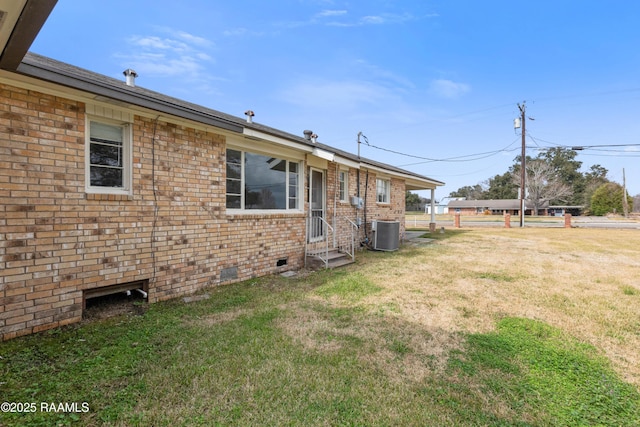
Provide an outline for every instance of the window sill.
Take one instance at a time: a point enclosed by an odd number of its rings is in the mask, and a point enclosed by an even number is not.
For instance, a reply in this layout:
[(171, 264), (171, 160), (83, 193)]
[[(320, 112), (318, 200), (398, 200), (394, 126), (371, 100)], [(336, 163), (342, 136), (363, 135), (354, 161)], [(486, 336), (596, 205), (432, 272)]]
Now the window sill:
[(133, 196), (129, 194), (124, 194), (102, 193), (85, 193), (86, 200), (109, 201), (133, 201)]
[(303, 218), (306, 216), (305, 212), (297, 210), (289, 211), (284, 211), (280, 210), (276, 211), (266, 210), (227, 210), (225, 214), (228, 219), (252, 219), (275, 218)]

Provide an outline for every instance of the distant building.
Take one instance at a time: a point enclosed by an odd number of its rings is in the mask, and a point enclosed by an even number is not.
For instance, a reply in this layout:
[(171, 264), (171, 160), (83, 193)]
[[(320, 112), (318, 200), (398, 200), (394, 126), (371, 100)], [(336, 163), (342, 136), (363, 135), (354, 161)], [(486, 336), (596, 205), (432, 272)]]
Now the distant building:
[[(507, 214), (516, 215), (520, 215), (520, 199), (479, 200), (453, 199), (447, 204), (448, 213), (459, 213), (462, 215), (502, 215)], [(535, 215), (545, 216), (562, 216), (568, 213), (576, 216), (581, 214), (583, 206), (568, 206), (554, 205), (552, 206), (546, 201)], [(532, 211), (532, 207), (527, 207), (525, 203), (525, 215), (534, 215)]]
[[(445, 214), (449, 213), (449, 204), (451, 201), (464, 200), (467, 198), (461, 197), (445, 197), (440, 200), (435, 206), (435, 214)], [(431, 214), (431, 206), (428, 204), (425, 208), (425, 214)]]

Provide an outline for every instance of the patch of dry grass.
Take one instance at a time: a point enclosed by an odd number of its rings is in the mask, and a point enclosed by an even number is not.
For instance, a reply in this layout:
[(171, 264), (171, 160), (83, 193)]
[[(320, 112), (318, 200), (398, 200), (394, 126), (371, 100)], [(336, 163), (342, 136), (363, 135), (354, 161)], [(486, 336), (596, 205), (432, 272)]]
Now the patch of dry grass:
[(397, 316), (443, 338), (439, 344), (444, 349), (457, 346), (456, 332), (484, 333), (493, 329), (497, 319), (507, 316), (537, 319), (559, 328), (601, 350), (612, 362), (618, 373), (629, 382), (640, 385), (640, 314), (640, 285), (640, 232), (626, 230), (530, 229), (476, 229), (410, 252), (367, 258), (358, 268), (376, 284), (384, 288), (373, 304), (391, 304), (398, 309)]
[(0, 364), (7, 401), (89, 401), (92, 412), (81, 414), (0, 414), (1, 425), (331, 425), (636, 425), (640, 420), (640, 365), (636, 349), (640, 348), (640, 233), (633, 231), (528, 228), (522, 229), (472, 229), (441, 235), (431, 244), (407, 245), (397, 252), (368, 252), (359, 254), (357, 264), (336, 270), (320, 271), (288, 279), (276, 275), (208, 290), (212, 298), (186, 304), (176, 300), (151, 305), (143, 314), (99, 320), (4, 343)]

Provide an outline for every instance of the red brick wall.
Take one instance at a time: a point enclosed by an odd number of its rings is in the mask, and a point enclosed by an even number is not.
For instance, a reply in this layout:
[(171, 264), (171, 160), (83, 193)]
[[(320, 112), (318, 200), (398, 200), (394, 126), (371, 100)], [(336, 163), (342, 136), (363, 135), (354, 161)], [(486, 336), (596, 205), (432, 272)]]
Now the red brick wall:
[[(224, 136), (172, 124), (135, 116), (133, 126), (133, 195), (123, 196), (85, 194), (84, 185), (85, 107), (83, 103), (0, 84), (0, 271), (0, 330), (4, 340), (81, 320), (84, 290), (149, 279), (149, 303), (197, 291), (203, 287), (220, 284), (221, 269), (237, 266), (237, 277), (233, 281), (301, 267), (304, 254), (304, 215), (225, 215)], [(276, 267), (277, 260), (285, 258), (288, 265)], [(151, 165), (155, 147), (155, 173)]]
[[(358, 210), (349, 203), (342, 203), (338, 200), (336, 195), (338, 191), (337, 180), (337, 171), (335, 163), (329, 163), (327, 174), (327, 187), (328, 199), (327, 203), (328, 217), (331, 218), (336, 206), (335, 211), (338, 217), (346, 217), (355, 222), (357, 217), (361, 217), (362, 225), (359, 230), (359, 241), (363, 241), (365, 236), (365, 214), (366, 216), (366, 229), (367, 237), (371, 238), (371, 222), (376, 220), (400, 221), (400, 234), (403, 235), (405, 231), (405, 182), (400, 179), (391, 179), (391, 198), (389, 204), (377, 203), (376, 190), (376, 182), (377, 176), (376, 172), (363, 170), (360, 171), (360, 198), (366, 199), (366, 210)], [(358, 192), (357, 184), (358, 180), (358, 169), (350, 168), (348, 183), (350, 196), (356, 196)], [(344, 223), (340, 224), (339, 232), (349, 232)], [(334, 205), (334, 196), (337, 200)]]

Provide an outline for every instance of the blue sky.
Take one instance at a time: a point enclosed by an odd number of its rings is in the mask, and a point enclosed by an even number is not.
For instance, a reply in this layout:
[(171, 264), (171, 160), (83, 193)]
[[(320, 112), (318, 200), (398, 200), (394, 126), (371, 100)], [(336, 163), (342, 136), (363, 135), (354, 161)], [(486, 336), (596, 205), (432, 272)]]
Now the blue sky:
[(609, 169), (609, 178), (621, 184), (624, 167), (629, 194), (640, 194), (640, 24), (640, 2), (539, 0), (530, 2), (459, 0), (386, 1), (382, 0), (284, 0), (266, 1), (152, 0), (60, 0), (30, 49), (34, 52), (122, 80), (124, 69), (131, 68), (138, 72), (137, 85), (244, 118), (246, 109), (255, 111), (254, 121), (302, 136), (303, 129), (313, 130), (324, 143), (356, 154), (358, 131), (364, 133), (370, 145), (361, 145), (362, 156), (392, 164), (446, 182), (436, 193), (437, 200), (463, 186), (477, 184), (506, 171), (520, 152), (521, 136), (513, 127), (513, 119), (519, 116), (518, 104), (526, 100), (527, 116), (527, 154), (534, 156), (545, 147), (619, 145), (615, 147), (592, 147), (577, 154), (585, 170), (595, 163)]

